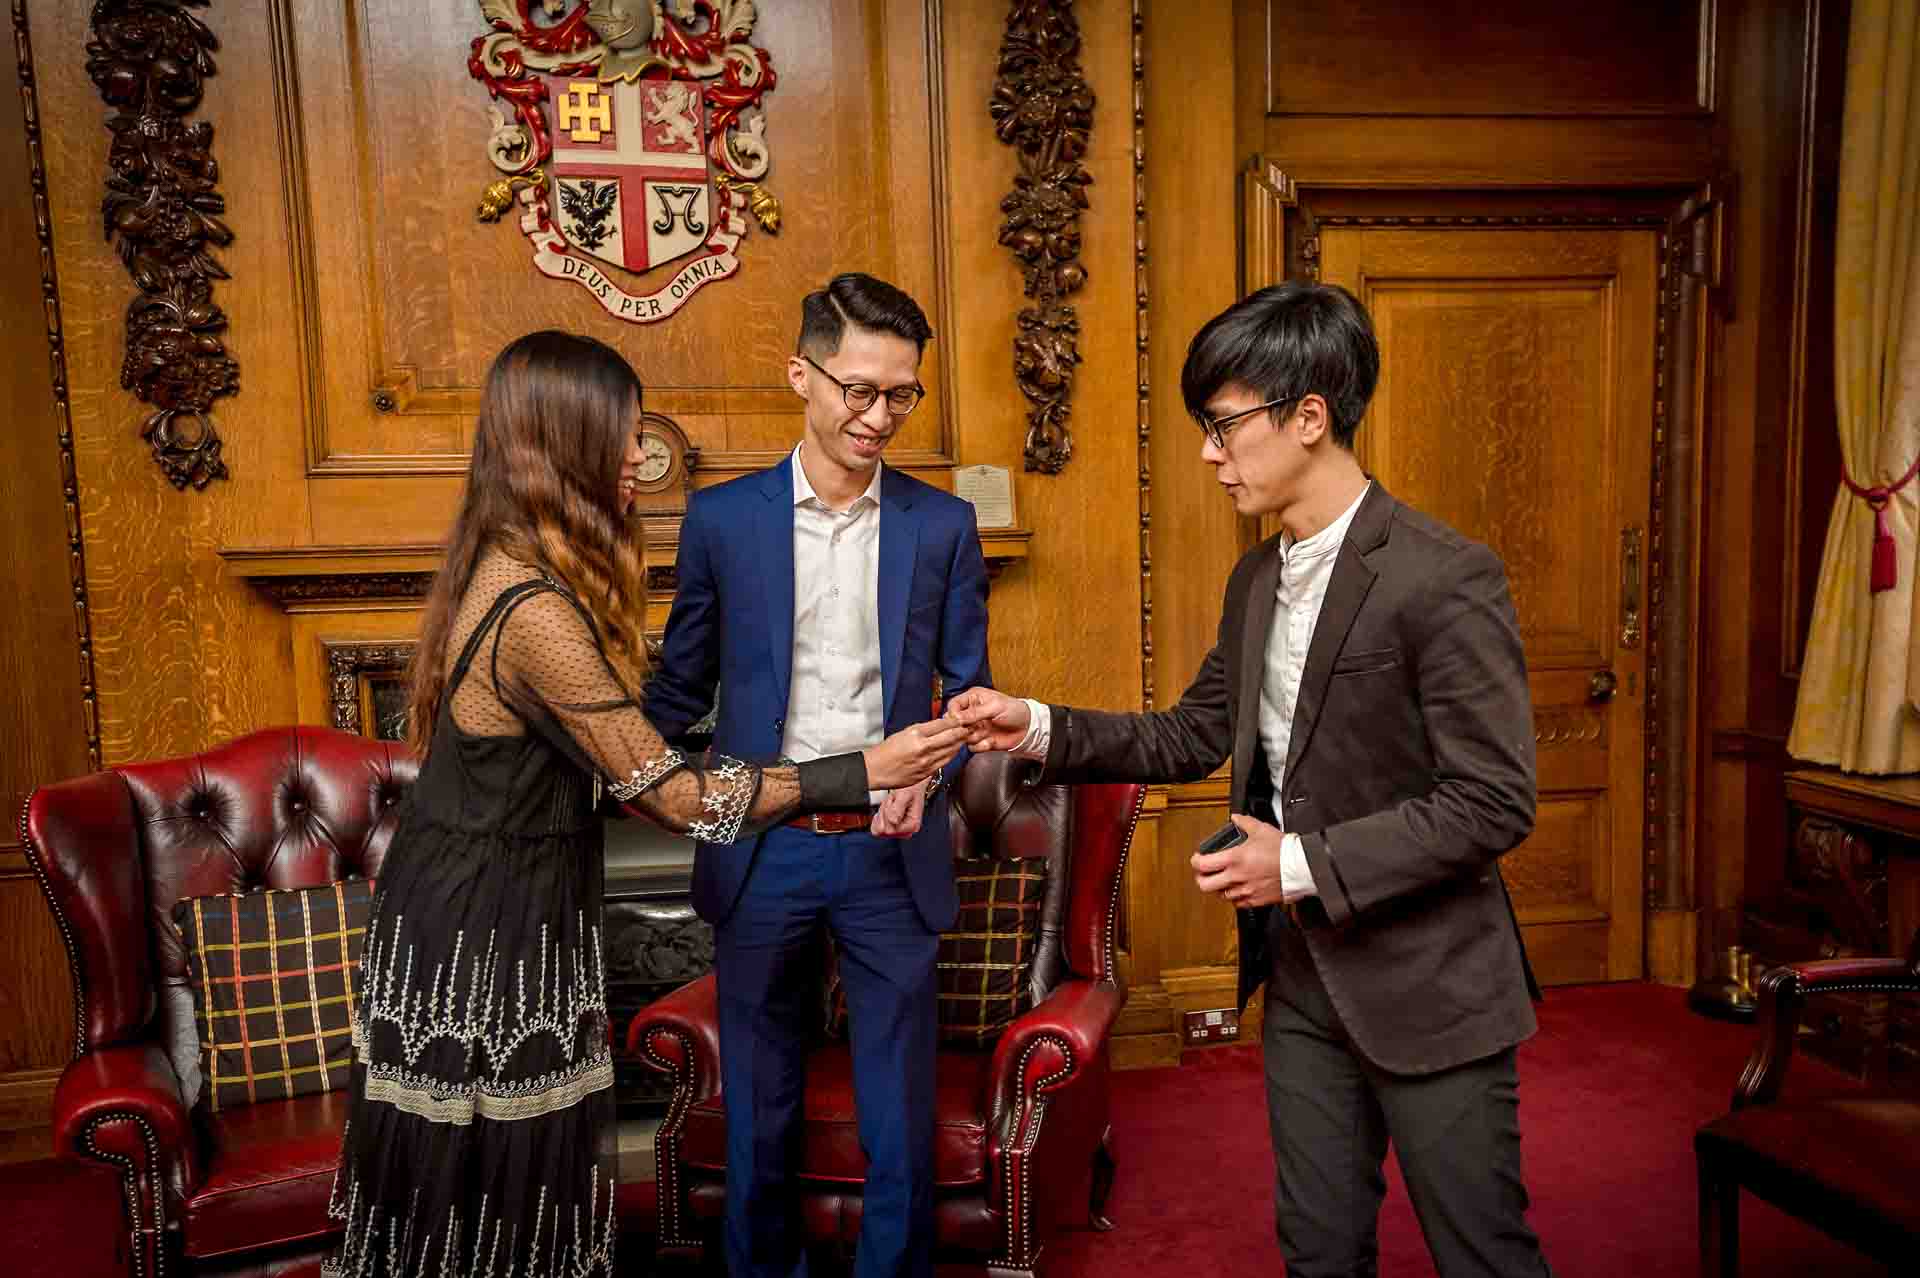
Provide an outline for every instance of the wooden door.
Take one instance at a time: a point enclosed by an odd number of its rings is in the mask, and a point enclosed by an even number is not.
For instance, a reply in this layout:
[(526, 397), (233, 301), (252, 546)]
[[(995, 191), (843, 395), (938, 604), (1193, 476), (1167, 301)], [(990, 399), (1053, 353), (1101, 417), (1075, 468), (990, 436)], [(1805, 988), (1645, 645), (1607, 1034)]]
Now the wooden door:
[(1657, 244), (1653, 232), (1603, 229), (1324, 229), (1321, 279), (1351, 288), (1372, 312), (1383, 354), (1382, 381), (1355, 443), (1363, 464), (1391, 493), (1491, 546), (1504, 558), (1517, 605), (1533, 695), (1539, 778), (1538, 818), (1533, 836), (1501, 862), (1536, 972), (1545, 983), (1630, 979), (1644, 975), (1642, 873), (1646, 648), (1643, 626), (1653, 441)]

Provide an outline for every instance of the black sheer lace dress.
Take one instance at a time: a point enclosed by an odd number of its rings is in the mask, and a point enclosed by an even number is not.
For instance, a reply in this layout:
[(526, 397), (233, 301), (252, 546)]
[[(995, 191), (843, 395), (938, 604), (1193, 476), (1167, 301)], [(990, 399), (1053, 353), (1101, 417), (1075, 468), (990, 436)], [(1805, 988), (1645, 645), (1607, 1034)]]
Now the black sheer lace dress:
[(328, 1208), (346, 1234), (322, 1269), (327, 1276), (450, 1275), (570, 1278), (611, 1273), (614, 1241), (613, 1077), (601, 949), (603, 847), (595, 800), (601, 785), (663, 827), (722, 842), (778, 821), (803, 806), (818, 806), (864, 801), (865, 777), (857, 756), (769, 770), (718, 756), (684, 756), (664, 743), (610, 669), (586, 615), (568, 593), (531, 568), (493, 551), (483, 559), (460, 607), (449, 649), (457, 652), (428, 753), (387, 857), (370, 915), (355, 1022), (356, 1063), (348, 1128)]

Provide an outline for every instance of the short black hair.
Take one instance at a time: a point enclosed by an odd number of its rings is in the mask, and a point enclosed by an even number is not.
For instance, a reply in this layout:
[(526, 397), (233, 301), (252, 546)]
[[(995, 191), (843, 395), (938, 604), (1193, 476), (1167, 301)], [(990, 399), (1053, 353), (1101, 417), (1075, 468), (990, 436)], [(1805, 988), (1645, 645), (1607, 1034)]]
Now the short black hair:
[(891, 334), (914, 342), (920, 353), (934, 334), (922, 309), (909, 294), (895, 286), (867, 274), (852, 272), (837, 275), (822, 289), (809, 293), (802, 301), (802, 321), (796, 346), (799, 352), (821, 358), (837, 353), (848, 324), (869, 331)]
[(1263, 401), (1320, 394), (1328, 405), (1334, 442), (1349, 449), (1378, 381), (1380, 358), (1372, 323), (1363, 305), (1349, 292), (1338, 285), (1291, 281), (1257, 290), (1208, 322), (1191, 342), (1182, 373), (1182, 395), (1188, 411), (1198, 421), (1204, 421), (1207, 403), (1229, 382), (1244, 385)]

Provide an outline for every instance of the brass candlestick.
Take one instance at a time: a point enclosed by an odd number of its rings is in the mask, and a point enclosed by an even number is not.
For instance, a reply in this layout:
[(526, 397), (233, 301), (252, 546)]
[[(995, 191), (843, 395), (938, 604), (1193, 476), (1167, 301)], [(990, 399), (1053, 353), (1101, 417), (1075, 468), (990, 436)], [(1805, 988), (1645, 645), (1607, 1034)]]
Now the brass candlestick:
[(1757, 1005), (1752, 984), (1753, 964), (1751, 952), (1735, 944), (1722, 953), (1723, 972), (1695, 984), (1688, 992), (1688, 1005), (1700, 1014), (1719, 1019), (1742, 1023), (1752, 1022), (1756, 1014)]

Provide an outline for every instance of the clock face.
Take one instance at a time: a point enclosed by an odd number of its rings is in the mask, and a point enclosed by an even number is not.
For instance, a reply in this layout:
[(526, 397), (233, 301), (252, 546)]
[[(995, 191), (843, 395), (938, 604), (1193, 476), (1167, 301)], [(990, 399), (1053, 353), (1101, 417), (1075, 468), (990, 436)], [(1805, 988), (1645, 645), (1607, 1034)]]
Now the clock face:
[(669, 473), (673, 465), (673, 453), (667, 441), (658, 434), (649, 431), (642, 433), (640, 440), (642, 456), (636, 472), (636, 480), (642, 484), (656, 483)]

